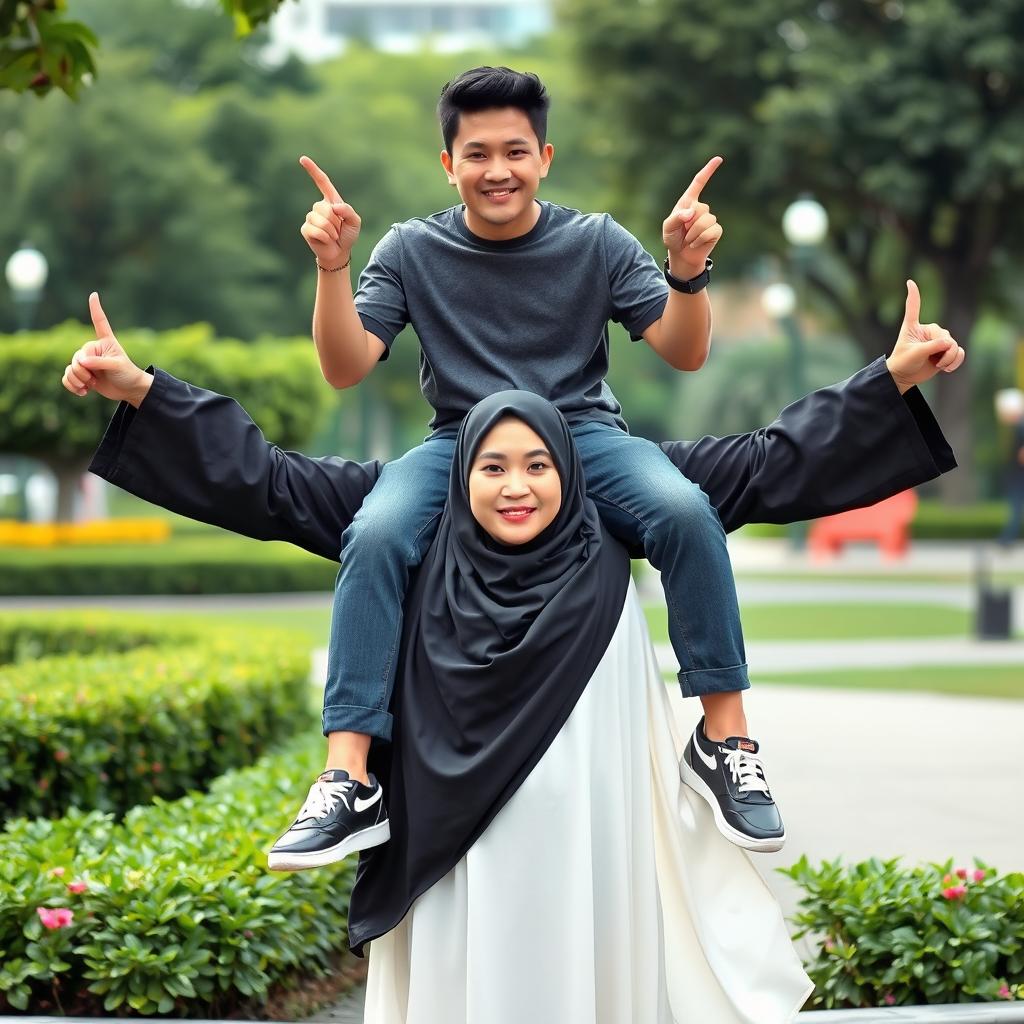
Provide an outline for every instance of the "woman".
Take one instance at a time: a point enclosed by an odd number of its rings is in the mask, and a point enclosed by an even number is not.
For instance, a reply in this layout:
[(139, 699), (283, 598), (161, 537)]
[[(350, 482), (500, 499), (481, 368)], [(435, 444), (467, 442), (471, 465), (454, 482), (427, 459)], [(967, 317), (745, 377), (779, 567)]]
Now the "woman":
[(770, 1022), (790, 1020), (812, 989), (792, 949), (778, 906), (746, 856), (718, 832), (707, 805), (680, 783), (666, 686), (659, 673), (624, 551), (606, 531), (585, 490), (578, 452), (562, 415), (541, 397), (514, 391), (490, 396), (472, 409), (457, 437), (446, 512), (407, 602), (402, 651), (391, 708), (395, 725), (391, 743), (371, 750), (371, 766), (390, 795), (392, 829), (402, 840), (364, 852), (350, 908), (350, 940), (356, 948), (370, 942), (366, 1020), (375, 1024), (519, 1024), (523, 1021), (671, 1024), (676, 1021)]
[[(505, 756), (463, 789), (475, 806), (442, 845), (402, 877), (405, 897), (422, 897), (409, 915), (404, 900), (377, 921), (373, 862), (367, 857), (353, 901), (353, 942), (372, 941), (370, 997), (375, 1021), (503, 1021), (496, 999), (514, 1008), (508, 1019), (587, 1021), (712, 1019), (762, 1024), (790, 1018), (806, 993), (806, 982), (787, 942), (778, 909), (742, 854), (719, 837), (704, 805), (678, 784), (679, 747), (633, 595), (623, 603), (624, 557), (591, 528), (584, 561), (603, 600), (587, 608), (589, 633), (564, 629), (591, 591), (574, 589), (558, 569), (567, 552), (578, 558), (588, 512), (574, 486), (573, 453), (561, 451), (559, 509), (550, 526), (561, 540), (549, 553), (544, 530), (513, 557), (478, 535), (468, 572), (479, 558), (552, 557), (557, 596), (569, 586), (562, 642), (570, 653), (556, 687), (534, 674), (532, 689), (545, 697), (531, 718), (489, 691), (480, 750), (505, 743)], [(235, 402), (132, 365), (109, 332), (101, 349), (77, 353), (73, 363), (87, 367), (100, 394), (127, 402), (116, 411), (91, 469), (144, 498), (198, 519), (264, 539), (286, 539), (328, 557), (337, 557), (340, 537), (380, 470), (379, 464), (307, 458), (273, 448)], [(778, 522), (853, 508), (933, 477), (956, 464), (923, 400), (912, 384), (934, 374), (927, 354), (898, 346), (888, 364), (880, 359), (845, 383), (815, 393), (786, 409), (775, 423), (750, 435), (665, 444), (671, 459), (709, 495), (728, 531), (749, 520)], [(480, 644), (477, 615), (453, 617), (460, 643), (435, 626), (405, 638), (410, 681), (430, 677), (434, 711), (444, 706), (446, 675), (466, 668), (443, 660)], [(464, 468), (454, 487), (447, 544), (468, 537)], [(398, 778), (413, 796), (425, 782), (407, 771), (416, 743), (396, 747)], [(487, 407), (466, 429), (463, 464), (492, 426)], [(532, 406), (517, 419), (535, 418), (544, 447), (559, 450), (557, 430)], [(454, 587), (463, 582), (447, 546), (430, 564)], [(409, 829), (423, 831), (422, 807), (406, 802)], [(419, 758), (443, 778), (445, 766), (420, 744)], [(553, 792), (557, 814), (538, 812), (537, 803)], [(546, 590), (533, 612), (540, 623), (552, 594)], [(501, 642), (516, 648), (518, 615)], [(519, 661), (533, 672), (550, 663), (542, 657)], [(524, 935), (525, 899), (536, 921)], [(402, 700), (430, 697), (404, 685)], [(551, 698), (568, 695), (560, 709)]]

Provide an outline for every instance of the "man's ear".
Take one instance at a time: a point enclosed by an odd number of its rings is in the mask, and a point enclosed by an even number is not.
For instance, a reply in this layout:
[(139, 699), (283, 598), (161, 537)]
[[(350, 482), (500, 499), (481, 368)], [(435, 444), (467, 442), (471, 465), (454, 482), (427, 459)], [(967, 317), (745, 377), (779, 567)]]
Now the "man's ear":
[(547, 175), (555, 152), (553, 144), (548, 143), (541, 149), (541, 162), (540, 177), (544, 179)]
[(448, 179), (448, 183), (453, 186), (457, 185), (453, 172), (453, 164), (451, 155), (446, 149), (441, 151), (440, 156), (440, 160)]

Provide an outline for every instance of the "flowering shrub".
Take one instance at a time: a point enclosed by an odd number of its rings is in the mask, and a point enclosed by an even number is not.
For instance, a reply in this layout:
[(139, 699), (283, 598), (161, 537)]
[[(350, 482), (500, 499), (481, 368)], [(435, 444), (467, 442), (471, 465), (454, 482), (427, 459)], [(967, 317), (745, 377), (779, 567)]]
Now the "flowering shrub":
[(199, 623), (163, 627), (153, 617), (50, 615), (6, 617), (0, 625), (0, 660), (12, 663), (0, 666), (0, 798), (6, 815), (60, 815), (73, 806), (121, 813), (156, 796), (175, 797), (228, 769), (249, 763), (273, 743), (311, 725), (308, 682), (309, 658), (304, 643), (290, 634), (237, 632)]
[(266, 994), (270, 985), (298, 971), (325, 969), (333, 952), (347, 948), (347, 907), (355, 866), (354, 858), (328, 868), (290, 874), (268, 873), (264, 854), (294, 811), (295, 795), (322, 766), (323, 742), (313, 731), (277, 755), (215, 779), (207, 792), (131, 810), (119, 825), (104, 813), (72, 811), (63, 818), (9, 821), (0, 842), (0, 1013), (13, 1009), (73, 1015), (107, 1013), (220, 1017)]
[(979, 861), (973, 869), (953, 868), (952, 862), (909, 868), (899, 865), (899, 858), (885, 861), (874, 859), (844, 868), (837, 859), (814, 870), (805, 857), (791, 867), (779, 870), (803, 888), (794, 938), (808, 937), (814, 951), (804, 964), (816, 986), (810, 1006), (828, 1008), (1024, 999), (1024, 873), (1000, 874)]

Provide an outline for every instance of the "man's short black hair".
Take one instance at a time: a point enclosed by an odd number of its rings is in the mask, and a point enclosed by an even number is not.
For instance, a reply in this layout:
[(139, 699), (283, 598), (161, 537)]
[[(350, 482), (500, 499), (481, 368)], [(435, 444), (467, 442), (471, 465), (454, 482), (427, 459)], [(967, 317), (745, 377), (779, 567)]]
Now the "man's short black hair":
[(457, 133), (461, 114), (497, 108), (510, 107), (522, 110), (528, 118), (541, 147), (545, 145), (548, 111), (550, 102), (547, 90), (536, 74), (519, 72), (506, 67), (482, 66), (464, 72), (443, 86), (437, 109), (446, 150), (451, 154), (453, 141)]

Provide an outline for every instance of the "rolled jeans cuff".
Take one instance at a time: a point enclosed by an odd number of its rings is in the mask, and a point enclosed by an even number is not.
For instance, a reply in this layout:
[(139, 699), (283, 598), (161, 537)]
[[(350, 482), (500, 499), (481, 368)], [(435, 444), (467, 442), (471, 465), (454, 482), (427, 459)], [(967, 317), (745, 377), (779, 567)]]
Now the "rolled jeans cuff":
[(391, 739), (393, 718), (391, 714), (379, 709), (350, 705), (331, 705), (324, 707), (322, 718), (323, 732), (325, 736), (332, 732), (347, 731), (362, 733), (387, 741)]
[(746, 662), (729, 668), (695, 670), (679, 672), (678, 679), (684, 697), (702, 696), (716, 693), (740, 691), (750, 688)]

